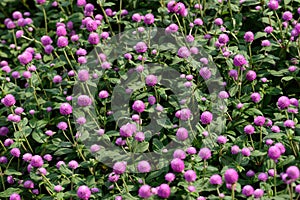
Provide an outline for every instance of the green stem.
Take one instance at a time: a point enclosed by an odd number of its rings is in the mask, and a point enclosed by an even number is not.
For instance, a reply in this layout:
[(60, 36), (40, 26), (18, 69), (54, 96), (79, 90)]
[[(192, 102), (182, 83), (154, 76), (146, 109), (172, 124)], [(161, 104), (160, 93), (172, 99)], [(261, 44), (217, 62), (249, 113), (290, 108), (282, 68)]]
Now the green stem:
[(276, 182), (277, 171), (276, 167), (276, 163), (274, 160), (274, 193), (276, 197), (277, 195)]
[(236, 185), (232, 184), (231, 189), (231, 196), (232, 200), (236, 199), (235, 198), (235, 194), (234, 187)]
[(47, 17), (46, 12), (44, 7), (42, 7), (43, 12), (44, 16), (44, 21), (45, 25), (46, 35), (48, 35), (47, 21)]

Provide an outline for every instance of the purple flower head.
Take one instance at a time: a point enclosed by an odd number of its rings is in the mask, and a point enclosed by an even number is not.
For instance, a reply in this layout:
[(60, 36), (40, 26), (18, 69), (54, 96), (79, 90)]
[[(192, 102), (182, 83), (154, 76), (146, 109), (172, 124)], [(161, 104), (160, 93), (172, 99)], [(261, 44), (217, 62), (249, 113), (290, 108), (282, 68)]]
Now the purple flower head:
[(255, 129), (252, 125), (248, 125), (244, 127), (244, 132), (249, 135), (253, 134), (255, 131)]
[(9, 197), (9, 200), (21, 200), (21, 196), (20, 195), (16, 193), (12, 193)]
[(258, 126), (263, 126), (265, 123), (265, 117), (263, 116), (256, 116), (258, 117), (254, 118), (254, 124)]
[(165, 199), (169, 197), (171, 192), (171, 190), (168, 184), (161, 184), (158, 189), (157, 191), (157, 195), (162, 198), (166, 198)]
[(64, 115), (68, 115), (72, 113), (72, 106), (68, 103), (62, 103), (60, 106), (60, 114)]
[(211, 150), (209, 148), (205, 147), (203, 148), (201, 148), (198, 154), (198, 155), (201, 159), (206, 160), (210, 158), (211, 158)]
[(246, 196), (246, 197), (251, 196), (254, 192), (254, 190), (252, 186), (251, 185), (247, 185), (243, 187), (242, 190), (242, 194)]
[(9, 107), (13, 106), (16, 102), (15, 98), (12, 94), (8, 94), (3, 98), (2, 97), (1, 102), (4, 106)]
[(269, 34), (273, 32), (273, 27), (272, 26), (268, 26), (264, 29), (264, 33), (265, 32)]
[(260, 189), (257, 189), (253, 192), (254, 198), (261, 198), (264, 194), (264, 190)]
[(197, 176), (195, 171), (193, 170), (188, 170), (184, 173), (184, 177), (187, 182), (194, 182), (196, 180)]
[(293, 128), (294, 130), (295, 126), (295, 122), (292, 120), (287, 120), (284, 122), (284, 126), (288, 128)]
[(89, 189), (90, 188), (84, 185), (83, 185), (81, 186), (77, 189), (77, 195), (80, 199), (87, 200), (90, 198), (91, 194), (91, 190)]
[(228, 141), (227, 140), (226, 136), (224, 136), (220, 135), (219, 137), (218, 135), (217, 142), (220, 144), (224, 144)]
[(246, 42), (253, 42), (254, 38), (254, 36), (253, 32), (249, 31), (244, 34), (244, 38)]
[(210, 124), (213, 119), (213, 116), (211, 112), (207, 111), (206, 111), (202, 113), (200, 117), (200, 120), (202, 124)]
[(173, 154), (173, 158), (178, 158), (184, 160), (186, 157), (186, 155), (184, 151), (180, 149), (176, 149)]
[(150, 197), (152, 196), (151, 187), (148, 185), (144, 185), (140, 187), (138, 191), (138, 196), (142, 198), (146, 198), (145, 199)]
[(269, 158), (273, 159), (271, 160), (276, 160), (281, 156), (281, 152), (279, 148), (277, 146), (273, 146), (269, 148), (268, 153)]
[(286, 108), (290, 106), (291, 103), (289, 98), (285, 96), (282, 96), (278, 99), (277, 104), (278, 108), (281, 109), (281, 110)]
[(0, 136), (6, 136), (8, 134), (9, 130), (7, 127), (0, 127)]
[(57, 42), (57, 46), (60, 48), (66, 47), (68, 44), (68, 38), (64, 36), (59, 36)]
[(165, 180), (168, 182), (171, 182), (175, 180), (175, 174), (171, 173), (167, 173), (165, 176)]
[(89, 78), (89, 71), (85, 69), (81, 69), (83, 70), (79, 70), (78, 75), (78, 77), (79, 81), (84, 82), (88, 80)]
[(74, 169), (78, 168), (79, 165), (77, 161), (73, 160), (72, 160), (68, 163), (68, 167), (72, 169)]
[(100, 41), (99, 35), (97, 33), (93, 32), (91, 33), (90, 33), (88, 38), (88, 42), (93, 45), (97, 45)]
[(267, 47), (271, 45), (270, 41), (268, 40), (262, 40), (261, 45), (263, 47)]
[(239, 153), (240, 152), (240, 148), (236, 145), (235, 145), (231, 147), (231, 153), (234, 154), (234, 155)]
[(279, 6), (279, 4), (277, 0), (270, 0), (268, 4), (269, 9), (273, 10), (277, 10)]
[(249, 70), (246, 75), (246, 79), (249, 81), (251, 81), (255, 80), (257, 76), (255, 71), (251, 70)]
[(240, 67), (241, 67), (248, 64), (248, 63), (244, 56), (240, 54), (237, 54), (234, 58), (233, 63), (235, 66)]
[(204, 67), (200, 69), (199, 73), (201, 77), (205, 80), (208, 80), (211, 76), (211, 72), (209, 68), (208, 67)]
[(141, 113), (145, 110), (145, 106), (144, 102), (140, 100), (136, 100), (136, 102), (135, 100), (132, 106), (132, 109), (137, 112), (140, 113)]
[(258, 175), (258, 180), (263, 181), (263, 182), (267, 181), (268, 177), (268, 174), (267, 173), (263, 173), (263, 172)]
[(57, 124), (57, 128), (64, 131), (65, 130), (69, 127), (68, 126), (66, 122), (60, 122)]
[(127, 163), (123, 161), (124, 162), (117, 162), (113, 165), (113, 169), (114, 173), (119, 175), (122, 174), (126, 171)]
[(177, 140), (181, 141), (185, 141), (188, 137), (188, 133), (187, 129), (186, 129), (182, 127), (178, 129), (176, 133)]
[(13, 148), (10, 150), (10, 154), (15, 157), (20, 157), (21, 152), (20, 152), (19, 148)]
[(178, 57), (183, 58), (188, 58), (191, 54), (191, 53), (187, 47), (183, 46), (184, 47), (180, 47), (177, 53)]
[(229, 40), (229, 39), (228, 35), (223, 33), (222, 35), (221, 33), (218, 39), (219, 43), (224, 44), (226, 44)]
[(248, 157), (251, 155), (251, 152), (249, 148), (248, 147), (244, 147), (241, 151), (242, 155)]
[(185, 164), (184, 166), (184, 161), (180, 160), (182, 159), (176, 158), (172, 160), (171, 163), (171, 167), (174, 172), (181, 172), (184, 170)]
[(233, 184), (237, 182), (239, 177), (239, 176), (236, 170), (232, 168), (230, 168), (226, 170), (224, 176), (224, 180), (225, 178), (226, 183)]
[(158, 83), (157, 76), (150, 74), (152, 75), (147, 75), (146, 78), (145, 82), (146, 80), (146, 85), (151, 86), (149, 87), (156, 85)]
[(298, 179), (300, 175), (299, 168), (296, 166), (291, 166), (287, 168), (286, 172), (289, 178), (293, 180), (294, 180)]
[(136, 133), (136, 126), (137, 125), (128, 123), (126, 124), (122, 126), (121, 125), (120, 132), (120, 136), (123, 137), (130, 137), (132, 136), (135, 131)]
[(92, 100), (89, 96), (85, 95), (80, 95), (77, 99), (77, 104), (82, 107), (90, 106), (92, 104)]
[(216, 18), (214, 21), (214, 23), (218, 26), (224, 25), (223, 24), (223, 20), (220, 18)]
[(147, 13), (144, 17), (144, 23), (148, 25), (149, 25), (153, 24), (155, 19), (154, 20), (154, 15), (150, 13), (148, 15)]
[(291, 21), (289, 20), (293, 19), (293, 14), (289, 11), (285, 11), (282, 15), (282, 19), (285, 21)]
[(228, 92), (224, 91), (220, 91), (218, 95), (219, 98), (221, 99), (225, 99), (229, 98), (229, 96)]
[(215, 185), (222, 185), (223, 181), (222, 182), (222, 178), (219, 174), (215, 174), (211, 176), (210, 179), (210, 184)]
[(228, 75), (234, 78), (234, 80), (237, 80), (238, 76), (238, 71), (234, 69), (230, 70), (229, 69)]
[(30, 165), (37, 168), (42, 167), (44, 163), (43, 160), (43, 158), (42, 157), (38, 155), (34, 155), (34, 157), (33, 155), (30, 161)]
[(138, 163), (137, 170), (138, 168), (138, 172), (143, 173), (147, 173), (151, 171), (151, 166), (148, 161), (141, 161)]
[(258, 103), (261, 99), (261, 97), (259, 93), (255, 92), (251, 94), (251, 99), (254, 103)]

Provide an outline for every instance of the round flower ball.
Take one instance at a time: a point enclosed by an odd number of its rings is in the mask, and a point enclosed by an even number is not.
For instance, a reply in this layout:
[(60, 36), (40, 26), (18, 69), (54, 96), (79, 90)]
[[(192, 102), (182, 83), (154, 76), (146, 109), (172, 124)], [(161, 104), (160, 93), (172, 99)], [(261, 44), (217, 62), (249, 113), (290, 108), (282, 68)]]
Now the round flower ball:
[(254, 190), (252, 186), (251, 185), (247, 185), (245, 186), (244, 186), (242, 190), (242, 194), (246, 196), (247, 197), (251, 196), (254, 192)]
[(202, 113), (200, 117), (200, 120), (202, 124), (210, 124), (213, 118), (213, 116), (211, 112), (207, 111), (206, 111)]
[(72, 113), (72, 106), (68, 103), (62, 103), (60, 106), (60, 114), (64, 115), (68, 115)]
[(81, 186), (77, 189), (77, 195), (80, 199), (87, 200), (90, 198), (91, 194), (91, 190), (89, 189), (90, 188), (84, 185), (83, 185)]
[(222, 185), (222, 177), (220, 175), (216, 174), (215, 174), (211, 176), (210, 179), (210, 184), (215, 185)]
[(187, 182), (194, 182), (196, 180), (197, 176), (195, 171), (193, 170), (188, 170), (184, 173), (184, 177)]
[(268, 153), (268, 157), (272, 159), (272, 160), (276, 160), (281, 156), (281, 152), (280, 150), (277, 146), (273, 146), (269, 148)]
[(133, 110), (139, 113), (142, 113), (145, 109), (145, 103), (144, 105), (143, 101), (139, 100), (137, 100), (133, 103), (132, 108)]
[(211, 158), (211, 150), (209, 148), (205, 147), (203, 148), (201, 148), (198, 154), (198, 155), (201, 159), (206, 160), (210, 158)]
[(117, 162), (113, 165), (113, 169), (114, 173), (119, 175), (122, 174), (126, 171), (127, 163), (123, 161), (124, 162)]
[(226, 170), (224, 176), (224, 180), (225, 178), (226, 183), (231, 184), (233, 184), (237, 182), (239, 177), (239, 176), (236, 170), (232, 168), (230, 168)]
[(176, 158), (172, 160), (171, 163), (171, 167), (174, 172), (181, 172), (184, 170), (185, 164), (184, 166), (184, 161), (180, 160), (182, 159)]
[(148, 198), (152, 196), (151, 189), (152, 188), (148, 185), (144, 185), (140, 187), (138, 191), (138, 195), (139, 197), (147, 199)]
[(176, 133), (177, 140), (181, 141), (185, 141), (188, 137), (188, 133), (187, 129), (186, 129), (182, 127), (178, 129)]
[(151, 86), (149, 87), (156, 85), (158, 82), (157, 77), (154, 75), (149, 75), (147, 76), (145, 82), (146, 80), (146, 85)]
[(140, 173), (147, 173), (151, 171), (151, 166), (148, 161), (140, 161), (138, 164), (137, 168)]
[(294, 180), (298, 179), (300, 174), (299, 169), (297, 166), (291, 166), (287, 168), (286, 172), (289, 178), (293, 180)]
[(162, 198), (166, 198), (165, 199), (169, 197), (171, 192), (170, 188), (168, 184), (161, 184), (158, 189), (157, 191), (157, 195)]

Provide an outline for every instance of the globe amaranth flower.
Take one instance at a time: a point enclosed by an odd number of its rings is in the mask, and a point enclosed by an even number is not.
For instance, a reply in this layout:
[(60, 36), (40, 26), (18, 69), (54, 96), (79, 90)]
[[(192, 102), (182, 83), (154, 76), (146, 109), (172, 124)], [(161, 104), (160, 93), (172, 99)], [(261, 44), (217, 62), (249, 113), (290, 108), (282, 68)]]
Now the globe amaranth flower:
[(265, 123), (265, 117), (263, 116), (258, 116), (254, 118), (254, 124), (258, 126), (263, 126)]
[(256, 189), (253, 193), (254, 198), (261, 198), (264, 194), (264, 190), (260, 189)]
[(68, 103), (62, 103), (60, 106), (60, 114), (64, 115), (68, 115), (72, 113), (72, 106)]
[(184, 177), (187, 182), (194, 182), (196, 180), (197, 176), (195, 171), (193, 170), (188, 170), (184, 173)]
[(190, 50), (186, 47), (184, 46), (182, 47), (180, 47), (177, 53), (178, 57), (183, 58), (188, 58), (191, 54)]
[(146, 14), (144, 17), (144, 23), (148, 25), (149, 25), (153, 24), (155, 19), (153, 14), (149, 13), (150, 14)]
[(174, 181), (176, 177), (174, 173), (167, 173), (165, 176), (165, 180), (168, 182), (170, 182)]
[(140, 187), (138, 191), (138, 196), (142, 198), (146, 198), (145, 199), (150, 197), (152, 196), (151, 187), (148, 185), (144, 185)]
[(91, 191), (88, 186), (83, 185), (81, 186), (77, 189), (77, 194), (78, 198), (85, 200), (88, 200), (89, 199), (91, 195)]
[(186, 140), (188, 137), (188, 133), (187, 129), (186, 129), (183, 127), (182, 127), (178, 129), (176, 133), (177, 140), (182, 141)]
[(82, 107), (90, 106), (92, 104), (92, 100), (89, 96), (85, 95), (80, 95), (77, 99), (77, 104)]
[(249, 81), (251, 81), (255, 80), (257, 76), (255, 71), (251, 70), (249, 70), (246, 75), (246, 79)]
[(273, 146), (269, 148), (268, 153), (268, 157), (272, 159), (272, 160), (276, 160), (281, 156), (281, 152), (280, 150), (277, 146)]
[(251, 152), (249, 148), (245, 147), (241, 150), (242, 155), (248, 157), (251, 155)]
[(69, 127), (68, 126), (66, 122), (60, 122), (57, 124), (57, 128), (64, 131), (65, 130)]
[(291, 103), (289, 98), (285, 96), (282, 96), (278, 99), (277, 104), (278, 108), (281, 109), (281, 110), (286, 108), (290, 106)]
[(254, 38), (254, 36), (253, 32), (249, 31), (244, 34), (244, 38), (246, 42), (253, 42)]
[(138, 53), (142, 53), (146, 52), (148, 48), (145, 42), (138, 42), (134, 47), (135, 51)]
[(268, 40), (262, 40), (261, 43), (262, 48), (263, 47), (267, 47), (271, 45), (270, 41)]
[(293, 19), (293, 14), (289, 11), (285, 11), (282, 15), (282, 19), (285, 21), (291, 21), (289, 20)]
[(184, 166), (184, 161), (180, 160), (182, 159), (176, 158), (172, 160), (171, 163), (171, 167), (174, 172), (181, 172), (184, 170), (185, 164)]
[(252, 125), (248, 125), (244, 127), (244, 132), (249, 135), (253, 134), (255, 131), (255, 129)]
[(295, 180), (299, 178), (300, 174), (299, 168), (296, 166), (291, 166), (287, 168), (286, 172), (289, 178), (293, 180)]
[(146, 81), (146, 85), (151, 86), (149, 87), (156, 85), (158, 83), (157, 76), (153, 75), (147, 75), (146, 78), (145, 83)]
[(202, 113), (200, 117), (200, 120), (202, 124), (210, 124), (213, 119), (213, 116), (211, 112), (207, 111), (206, 111)]
[(151, 171), (151, 166), (148, 161), (141, 161), (138, 163), (137, 170), (138, 168), (138, 172), (143, 173), (147, 173)]
[(293, 128), (294, 130), (295, 126), (295, 122), (292, 120), (287, 120), (284, 122), (284, 126), (288, 128)]
[(237, 182), (239, 177), (239, 176), (236, 170), (232, 168), (230, 168), (226, 170), (224, 174), (224, 178), (226, 182), (226, 183), (231, 184), (233, 184)]
[(13, 106), (16, 102), (15, 98), (12, 94), (8, 94), (3, 98), (1, 99), (1, 103), (5, 105), (3, 106), (9, 107)]
[(140, 113), (141, 113), (145, 110), (145, 106), (144, 102), (140, 100), (136, 100), (136, 102), (135, 100), (132, 106), (132, 109), (137, 112)]
[(277, 0), (270, 0), (268, 4), (269, 9), (273, 10), (277, 10), (279, 6), (279, 4)]
[(88, 41), (89, 43), (93, 45), (97, 45), (100, 41), (100, 39), (98, 33), (92, 32), (89, 34)]
[(222, 178), (219, 174), (215, 174), (211, 176), (210, 179), (210, 184), (215, 185), (222, 185), (223, 181), (222, 182)]
[(13, 148), (10, 150), (10, 154), (15, 157), (20, 157), (21, 152), (20, 152), (19, 148)]
[(255, 92), (253, 93), (252, 93), (250, 97), (251, 97), (251, 99), (254, 103), (258, 103), (261, 99), (261, 97), (259, 93)]
[(201, 148), (198, 154), (198, 155), (201, 159), (206, 160), (210, 158), (211, 158), (211, 150), (209, 148), (205, 147), (203, 148)]
[(168, 198), (170, 196), (171, 190), (168, 184), (161, 184), (158, 189), (157, 191), (157, 195), (162, 198)]
[(130, 137), (132, 136), (135, 131), (136, 133), (137, 128), (136, 130), (136, 126), (137, 125), (128, 123), (126, 124), (122, 126), (121, 125), (120, 132), (120, 136), (125, 137)]
[(123, 161), (121, 162), (116, 162), (113, 166), (113, 171), (114, 173), (119, 175), (124, 173), (126, 171), (127, 163)]
[(263, 181), (263, 182), (267, 181), (268, 177), (268, 174), (267, 173), (263, 173), (263, 172), (258, 175), (258, 180)]
[(246, 197), (251, 196), (254, 192), (254, 190), (252, 186), (251, 185), (247, 185), (243, 187), (242, 190), (242, 194), (246, 196)]
[(43, 163), (43, 158), (42, 157), (38, 155), (35, 155), (31, 157), (30, 164), (32, 166), (38, 168), (43, 166), (44, 162)]
[(200, 76), (205, 80), (208, 80), (211, 76), (212, 74), (209, 68), (208, 67), (204, 67), (200, 69), (199, 72)]
[(21, 196), (20, 195), (16, 193), (12, 193), (9, 197), (9, 200), (21, 200)]
[(219, 137), (218, 135), (217, 142), (220, 144), (224, 144), (228, 141), (227, 140), (226, 136), (220, 135)]
[(241, 67), (248, 64), (248, 63), (244, 56), (240, 54), (236, 54), (238, 55), (234, 56), (233, 64), (238, 67)]
[(178, 158), (183, 160), (187, 157), (186, 156), (185, 152), (181, 149), (176, 149), (173, 154), (173, 158)]

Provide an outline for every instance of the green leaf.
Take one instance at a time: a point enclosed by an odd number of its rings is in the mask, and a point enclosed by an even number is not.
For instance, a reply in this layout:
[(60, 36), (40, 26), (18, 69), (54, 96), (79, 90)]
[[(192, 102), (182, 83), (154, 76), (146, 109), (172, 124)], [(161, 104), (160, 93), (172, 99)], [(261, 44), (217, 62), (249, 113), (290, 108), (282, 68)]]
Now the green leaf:
[(59, 156), (69, 154), (75, 152), (71, 149), (67, 148), (61, 148), (57, 150), (54, 154), (54, 155)]
[(259, 115), (260, 116), (264, 114), (259, 110), (255, 108), (251, 108), (249, 109), (248, 109), (244, 112), (248, 115), (250, 116), (254, 116), (257, 115), (255, 116)]
[(139, 143), (136, 147), (136, 152), (138, 153), (142, 153), (146, 151), (146, 149), (147, 151), (149, 147), (149, 143), (147, 142), (142, 142), (144, 143)]
[(14, 169), (8, 169), (4, 171), (4, 174), (7, 175), (13, 175), (20, 176), (23, 174), (21, 172), (17, 171)]
[(11, 194), (16, 193), (18, 194), (22, 192), (22, 190), (18, 188), (15, 188), (11, 187), (2, 192), (0, 192), (0, 197), (2, 198), (6, 198), (10, 197)]

